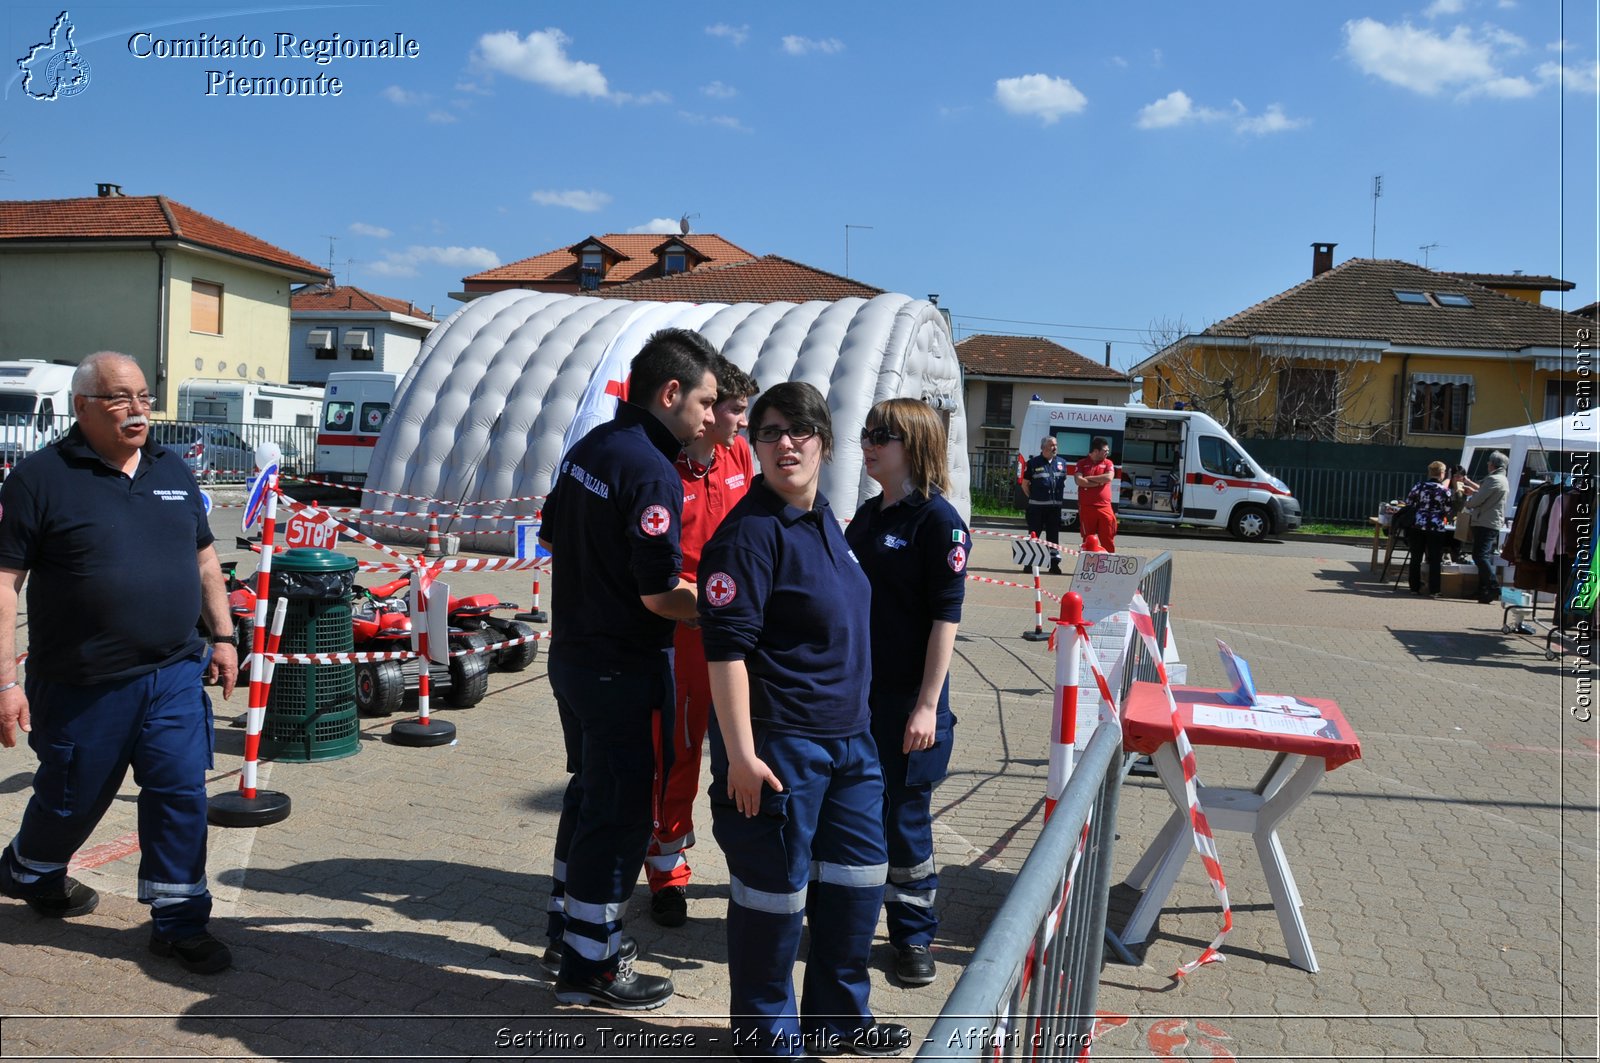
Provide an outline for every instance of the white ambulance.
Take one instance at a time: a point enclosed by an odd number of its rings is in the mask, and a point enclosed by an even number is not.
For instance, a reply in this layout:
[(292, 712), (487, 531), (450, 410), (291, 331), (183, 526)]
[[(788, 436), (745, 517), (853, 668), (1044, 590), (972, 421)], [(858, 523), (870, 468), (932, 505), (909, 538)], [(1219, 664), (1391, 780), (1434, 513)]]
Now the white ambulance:
[[(1226, 528), (1238, 539), (1255, 540), (1293, 530), (1301, 525), (1301, 507), (1284, 482), (1266, 473), (1237, 440), (1208, 415), (1194, 411), (1033, 402), (1028, 406), (1023, 420), (1021, 446), (1026, 455), (1036, 454), (1042, 437), (1054, 435), (1060, 455), (1072, 463), (1088, 455), (1092, 438), (1105, 437), (1122, 483), (1113, 503), (1120, 520)], [(1068, 479), (1062, 523), (1073, 527), (1077, 519), (1076, 483)]]
[(326, 385), (316, 443), (315, 477), (337, 483), (359, 485), (365, 482), (373, 450), (391, 412), (401, 377), (399, 373), (376, 371), (330, 372)]

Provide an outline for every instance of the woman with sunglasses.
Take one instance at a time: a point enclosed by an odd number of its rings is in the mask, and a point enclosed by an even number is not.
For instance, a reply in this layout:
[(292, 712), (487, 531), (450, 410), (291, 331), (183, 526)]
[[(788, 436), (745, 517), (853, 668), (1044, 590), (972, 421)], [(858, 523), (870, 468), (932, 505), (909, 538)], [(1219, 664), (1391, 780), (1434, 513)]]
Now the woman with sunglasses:
[[(751, 434), (762, 473), (716, 531), (702, 554), (699, 610), (716, 720), (711, 742), (713, 832), (726, 857), (731, 882), (727, 926), (732, 1040), (741, 1058), (766, 1060), (837, 1054), (890, 1055), (907, 1048), (911, 1037), (904, 1025), (876, 1022), (869, 1009), (868, 958), (884, 891), (887, 857), (882, 818), (884, 782), (868, 721), (870, 587), (819, 487), (822, 466), (832, 451), (831, 421), (825, 398), (810, 384), (786, 381), (761, 394), (750, 411)], [(797, 1005), (792, 972), (805, 921), (810, 931), (802, 1001)]]
[(930, 949), (939, 925), (934, 906), (938, 883), (931, 827), (931, 796), (949, 766), (955, 720), (949, 703), (948, 672), (963, 602), (970, 537), (963, 520), (943, 495), (949, 484), (945, 428), (939, 415), (924, 401), (898, 397), (878, 403), (869, 411), (861, 438), (864, 469), (883, 491), (860, 506), (845, 535), (871, 583), (872, 679), (869, 698), (873, 734), (880, 756), (886, 789), (885, 820), (889, 859), (886, 913), (890, 941), (896, 950), (896, 977), (912, 988), (934, 982), (935, 966)]

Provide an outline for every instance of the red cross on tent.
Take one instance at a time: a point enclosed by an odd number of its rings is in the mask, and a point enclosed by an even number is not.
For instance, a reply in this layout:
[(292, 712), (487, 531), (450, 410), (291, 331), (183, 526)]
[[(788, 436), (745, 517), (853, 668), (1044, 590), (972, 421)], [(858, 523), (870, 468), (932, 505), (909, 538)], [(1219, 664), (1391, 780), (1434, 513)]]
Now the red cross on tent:
[(605, 393), (615, 397), (620, 401), (627, 401), (628, 397), (628, 379), (620, 381), (612, 380), (607, 382), (605, 386)]

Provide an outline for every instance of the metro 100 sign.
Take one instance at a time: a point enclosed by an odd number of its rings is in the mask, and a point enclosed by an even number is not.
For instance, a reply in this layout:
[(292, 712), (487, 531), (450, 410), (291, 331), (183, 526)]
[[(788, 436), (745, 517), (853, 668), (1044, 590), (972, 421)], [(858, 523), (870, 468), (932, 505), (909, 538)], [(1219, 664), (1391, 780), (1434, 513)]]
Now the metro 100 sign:
[(318, 522), (298, 513), (291, 516), (286, 525), (284, 540), (286, 546), (293, 548), (317, 548), (333, 550), (337, 545), (338, 539), (337, 527), (331, 523)]

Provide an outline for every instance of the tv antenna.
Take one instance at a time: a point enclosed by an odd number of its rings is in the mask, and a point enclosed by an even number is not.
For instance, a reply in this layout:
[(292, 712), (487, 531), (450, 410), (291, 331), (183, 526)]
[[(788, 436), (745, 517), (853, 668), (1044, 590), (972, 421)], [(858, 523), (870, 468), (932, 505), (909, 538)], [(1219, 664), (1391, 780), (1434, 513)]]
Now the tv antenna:
[(845, 223), (844, 228), (845, 260), (844, 271), (844, 275), (847, 279), (850, 277), (849, 254), (850, 230), (855, 229), (871, 230), (875, 226)]
[(1375, 249), (1378, 201), (1382, 194), (1382, 174), (1374, 175), (1372, 190), (1373, 208), (1371, 257), (1376, 258)]
[(1424, 245), (1419, 245), (1418, 250), (1422, 252), (1424, 256), (1424, 268), (1428, 268), (1429, 259), (1431, 251), (1442, 247), (1443, 245), (1437, 242)]
[(330, 287), (337, 287), (337, 280), (335, 274), (335, 245), (337, 238), (335, 235), (327, 234), (321, 234), (329, 240), (329, 246), (328, 271), (330, 278), (328, 283)]
[(679, 222), (680, 235), (690, 235), (691, 229), (690, 221), (701, 216), (698, 212), (693, 213), (684, 212), (680, 217)]

